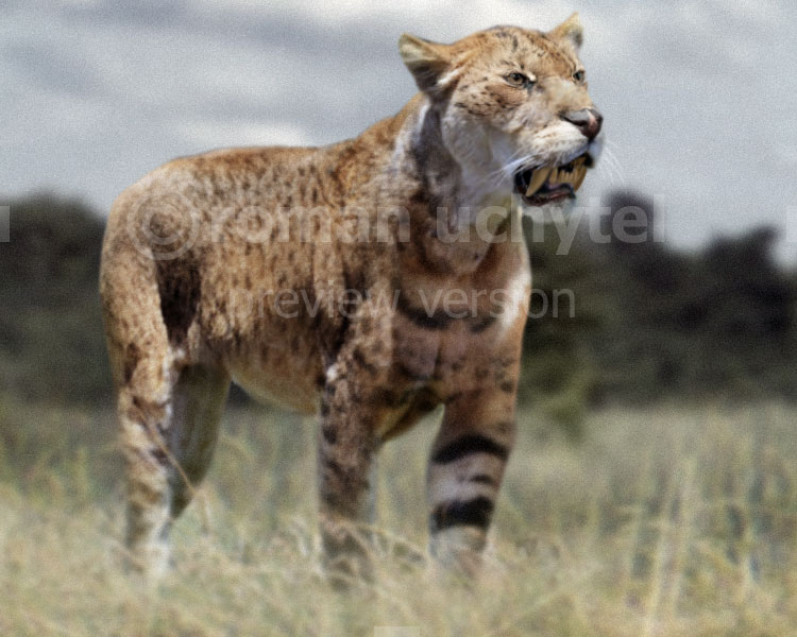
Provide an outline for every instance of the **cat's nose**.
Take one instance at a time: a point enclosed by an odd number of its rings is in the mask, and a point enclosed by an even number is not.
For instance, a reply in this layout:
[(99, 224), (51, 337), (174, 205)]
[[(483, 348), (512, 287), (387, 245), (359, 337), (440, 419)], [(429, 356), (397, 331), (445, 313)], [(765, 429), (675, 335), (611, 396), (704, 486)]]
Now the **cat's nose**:
[(601, 130), (603, 117), (599, 111), (593, 107), (565, 113), (561, 118), (576, 126), (584, 136), (591, 140), (595, 138)]

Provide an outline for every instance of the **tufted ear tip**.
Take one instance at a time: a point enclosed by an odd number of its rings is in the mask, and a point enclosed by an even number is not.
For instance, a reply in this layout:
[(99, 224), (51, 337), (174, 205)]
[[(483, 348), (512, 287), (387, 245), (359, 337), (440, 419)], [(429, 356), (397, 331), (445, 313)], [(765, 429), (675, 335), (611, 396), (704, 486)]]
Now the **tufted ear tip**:
[(410, 66), (420, 64), (433, 63), (441, 57), (440, 48), (443, 46), (407, 33), (403, 33), (399, 38), (398, 45), (400, 54), (406, 65)]
[(398, 40), (398, 45), (399, 51), (403, 60), (407, 57), (411, 57), (413, 48), (417, 39), (416, 37), (410, 34), (406, 33), (402, 33)]
[(402, 33), (398, 41), (399, 50), (403, 59), (412, 58), (419, 52), (425, 42), (421, 39), (408, 33)]
[(569, 18), (550, 32), (551, 37), (569, 42), (577, 51), (583, 43), (583, 27), (578, 12), (574, 12)]
[(404, 63), (413, 75), (419, 88), (427, 92), (432, 91), (437, 85), (438, 80), (449, 68), (450, 60), (447, 46), (404, 33), (399, 38), (398, 45), (400, 54)]

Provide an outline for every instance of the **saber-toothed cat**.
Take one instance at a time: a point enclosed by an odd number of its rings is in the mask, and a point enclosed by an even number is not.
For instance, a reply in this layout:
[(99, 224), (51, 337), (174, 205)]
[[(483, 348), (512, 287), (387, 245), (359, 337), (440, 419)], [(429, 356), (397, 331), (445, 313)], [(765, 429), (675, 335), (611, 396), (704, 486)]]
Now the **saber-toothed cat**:
[(358, 526), (370, 520), (369, 473), (380, 446), (441, 404), (445, 410), (431, 453), (428, 472), (428, 515), (433, 556), (469, 572), (477, 567), (515, 433), (515, 409), (523, 331), (529, 304), (530, 274), (526, 245), (516, 232), (522, 206), (538, 206), (573, 197), (590, 164), (589, 148), (603, 120), (591, 101), (578, 52), (583, 33), (576, 14), (549, 33), (499, 25), (445, 46), (405, 34), (399, 41), (400, 54), (421, 91), (396, 115), (376, 123), (357, 138), (320, 148), (241, 148), (177, 159), (153, 171), (121, 194), (111, 210), (104, 243), (100, 283), (107, 337), (116, 388), (127, 479), (127, 540), (133, 564), (155, 575), (168, 563), (167, 534), (208, 469), (217, 440), (220, 417), (231, 379), (252, 394), (319, 417), (318, 449), (321, 533), (328, 567), (355, 573), (365, 567)]

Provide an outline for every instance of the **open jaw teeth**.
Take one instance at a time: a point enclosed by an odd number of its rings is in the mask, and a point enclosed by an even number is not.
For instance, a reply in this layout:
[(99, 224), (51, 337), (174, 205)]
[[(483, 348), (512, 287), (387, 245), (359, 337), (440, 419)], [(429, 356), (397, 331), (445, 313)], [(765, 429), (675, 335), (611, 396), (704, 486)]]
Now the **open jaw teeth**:
[(539, 205), (556, 200), (575, 197), (575, 193), (584, 181), (587, 171), (592, 165), (592, 159), (589, 154), (585, 153), (563, 166), (544, 166), (519, 172), (515, 177), (516, 188), (527, 204)]

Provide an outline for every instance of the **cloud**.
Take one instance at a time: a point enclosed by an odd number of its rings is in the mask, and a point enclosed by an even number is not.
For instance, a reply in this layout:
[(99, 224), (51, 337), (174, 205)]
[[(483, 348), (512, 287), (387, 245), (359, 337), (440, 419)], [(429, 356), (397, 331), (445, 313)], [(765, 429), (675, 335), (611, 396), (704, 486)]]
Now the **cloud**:
[(318, 26), (328, 29), (356, 27), (363, 31), (363, 26), (373, 26), (381, 31), (385, 29), (422, 28), (456, 38), (467, 32), (481, 29), (496, 24), (517, 23), (531, 28), (552, 27), (572, 13), (572, 4), (553, 0), (530, 3), (524, 0), (439, 0), (433, 3), (426, 0), (406, 0), (402, 2), (373, 2), (369, 0), (345, 0), (321, 5), (313, 0), (272, 0), (266, 3), (255, 0), (231, 0), (221, 3), (210, 0), (202, 0), (196, 4), (201, 15), (223, 15), (225, 19), (232, 13), (257, 21), (282, 20), (287, 16), (293, 16), (304, 24)]
[(210, 148), (228, 147), (234, 142), (255, 146), (260, 145), (283, 145), (304, 146), (312, 144), (311, 137), (304, 128), (291, 122), (273, 122), (266, 124), (254, 121), (244, 122), (210, 121), (206, 120), (181, 123), (177, 125), (177, 132), (185, 138), (189, 144)]

